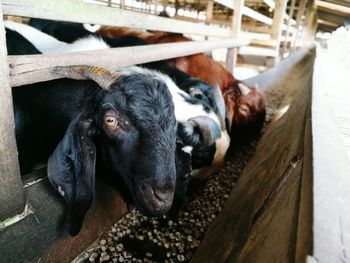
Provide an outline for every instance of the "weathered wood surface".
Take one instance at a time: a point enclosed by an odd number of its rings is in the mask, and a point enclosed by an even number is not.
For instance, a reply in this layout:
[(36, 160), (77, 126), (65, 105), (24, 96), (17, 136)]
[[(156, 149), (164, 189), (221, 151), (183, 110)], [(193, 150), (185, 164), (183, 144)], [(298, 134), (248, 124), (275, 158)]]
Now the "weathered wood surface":
[(230, 37), (230, 29), (215, 26), (211, 26), (198, 23), (194, 23), (183, 21), (179, 21), (167, 18), (116, 8), (92, 4), (88, 4), (77, 1), (67, 0), (3, 0), (3, 6), (4, 14), (11, 15), (65, 21), (84, 23), (98, 24), (154, 30), (199, 35), (206, 35), (224, 37)]
[(61, 54), (30, 55), (18, 56), (9, 56), (8, 61), (10, 66), (11, 86), (13, 87), (41, 81), (45, 81), (58, 78), (50, 73), (50, 68), (57, 66), (77, 65), (81, 64), (105, 67), (111, 69), (149, 62), (167, 59), (180, 56), (184, 56), (209, 51), (218, 48), (230, 48), (248, 44), (249, 40), (245, 39), (231, 38), (233, 39), (204, 41), (196, 42), (184, 42), (168, 44), (160, 44), (120, 48), (114, 48), (103, 50), (94, 51), (76, 52)]
[[(92, 207), (87, 214), (83, 227), (79, 235), (72, 237), (62, 231), (62, 223), (64, 212), (64, 206), (45, 176), (40, 182), (31, 184), (32, 180), (28, 180), (29, 184), (24, 190), (33, 213), (29, 215), (17, 223), (6, 228), (0, 232), (0, 262), (70, 262), (88, 246), (109, 229), (126, 211), (126, 207), (119, 194), (108, 186), (97, 180), (97, 195)], [(45, 173), (45, 171), (40, 171), (40, 173)]]
[(0, 222), (23, 212), (24, 208), (24, 197), (18, 161), (18, 155), (15, 138), (15, 130), (13, 106), (9, 75), (9, 70), (7, 62), (7, 50), (6, 45), (5, 32), (2, 18), (3, 16), (1, 8), (0, 9), (0, 84), (1, 82), (0, 91), (0, 194)]
[[(292, 64), (288, 66), (288, 58), (281, 66), (285, 69), (290, 69), (281, 74), (275, 74), (282, 69), (275, 69), (255, 79), (250, 79), (251, 83), (256, 81), (266, 89), (272, 82), (274, 87), (280, 87), (288, 92), (277, 116), (267, 128), (258, 146), (255, 154), (242, 174), (237, 184), (233, 189), (221, 213), (209, 228), (201, 244), (191, 262), (293, 262), (295, 261), (298, 227), (300, 192), (304, 163), (310, 160), (305, 154), (304, 149), (305, 128), (311, 101), (311, 86), (314, 52), (309, 52), (305, 57), (302, 51), (289, 60)], [(267, 80), (259, 83), (262, 78)]]

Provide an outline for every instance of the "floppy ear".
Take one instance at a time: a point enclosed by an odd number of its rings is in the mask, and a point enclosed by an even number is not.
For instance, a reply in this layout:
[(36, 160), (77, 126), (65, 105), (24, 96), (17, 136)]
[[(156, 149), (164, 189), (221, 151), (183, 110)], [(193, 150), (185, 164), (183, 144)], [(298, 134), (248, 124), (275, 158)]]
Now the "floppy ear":
[(185, 122), (178, 123), (178, 128), (177, 132), (179, 136), (186, 144), (194, 146), (197, 145), (210, 145), (214, 144), (217, 139), (221, 137), (221, 131), (219, 125), (212, 119), (206, 116), (197, 116), (189, 119)]
[(65, 220), (67, 231), (72, 235), (78, 234), (81, 228), (86, 213), (91, 205), (95, 195), (95, 174), (96, 148), (92, 138), (95, 130), (92, 117), (84, 111), (70, 123), (70, 124), (63, 138), (50, 157), (48, 163), (48, 177), (50, 182), (55, 189), (66, 201), (68, 208)]

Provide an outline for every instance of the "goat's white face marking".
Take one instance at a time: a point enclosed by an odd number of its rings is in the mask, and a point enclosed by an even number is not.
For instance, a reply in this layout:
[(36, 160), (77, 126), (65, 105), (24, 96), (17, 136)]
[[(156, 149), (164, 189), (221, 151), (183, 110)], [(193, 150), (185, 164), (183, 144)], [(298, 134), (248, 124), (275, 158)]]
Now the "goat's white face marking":
[(193, 149), (193, 147), (189, 145), (182, 147), (182, 151), (186, 153), (191, 154)]
[(89, 24), (83, 24), (83, 27), (87, 30), (93, 33), (94, 33), (100, 29), (101, 27), (101, 25)]
[(58, 186), (58, 192), (64, 197), (65, 196), (65, 192), (63, 190), (61, 186)]

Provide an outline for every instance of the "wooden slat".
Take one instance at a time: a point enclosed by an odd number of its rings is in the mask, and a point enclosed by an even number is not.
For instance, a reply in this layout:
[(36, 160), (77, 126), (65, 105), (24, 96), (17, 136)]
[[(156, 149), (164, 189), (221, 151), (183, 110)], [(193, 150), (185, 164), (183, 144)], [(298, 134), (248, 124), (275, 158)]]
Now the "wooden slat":
[(82, 64), (106, 67), (110, 69), (166, 59), (198, 53), (205, 52), (218, 48), (231, 48), (249, 44), (249, 40), (243, 39), (228, 39), (224, 40), (218, 40), (195, 42), (186, 42), (167, 44), (161, 44), (109, 49), (104, 50), (81, 52), (75, 52), (63, 54), (30, 55), (22, 56), (9, 56), (8, 61), (10, 65), (11, 86), (18, 86), (41, 81), (56, 79), (57, 77), (50, 75), (50, 69), (54, 66), (61, 66)]
[(96, 198), (93, 203), (86, 216), (83, 226), (79, 235), (72, 237), (63, 231), (63, 218), (65, 210), (62, 200), (60, 200), (47, 179), (45, 169), (37, 173), (44, 173), (38, 177), (45, 176), (41, 181), (34, 183), (30, 180), (30, 185), (25, 188), (25, 193), (28, 201), (32, 209), (32, 213), (20, 221), (2, 230), (0, 234), (0, 256), (1, 262), (69, 262), (82, 252), (93, 242), (109, 229), (126, 211), (126, 206), (118, 192), (99, 180), (96, 180)]
[(271, 57), (275, 58), (279, 56), (279, 52), (274, 49), (268, 48), (254, 47), (248, 46), (244, 46), (246, 47), (241, 47), (239, 53), (241, 55), (261, 56)]
[(304, 15), (305, 11), (306, 4), (306, 0), (300, 0), (299, 2), (299, 6), (297, 14), (296, 23), (296, 32), (293, 45), (293, 49), (297, 48), (296, 47), (296, 45), (301, 33), (301, 28), (300, 28), (302, 23), (302, 19)]
[(4, 14), (56, 20), (83, 23), (87, 23), (108, 25), (137, 28), (191, 34), (200, 35), (205, 35), (225, 37), (229, 37), (231, 33), (229, 29), (201, 24), (175, 20), (167, 18), (141, 13), (136, 13), (132, 11), (98, 5), (82, 3), (77, 1), (67, 0), (3, 0), (3, 6)]
[(272, 39), (275, 39), (276, 41), (276, 51), (279, 52), (280, 50), (280, 46), (282, 30), (283, 20), (283, 15), (285, 12), (287, 5), (288, 0), (276, 0), (276, 5), (275, 9), (274, 14), (272, 29)]
[(350, 15), (350, 7), (348, 7), (337, 4), (332, 3), (325, 1), (316, 0), (316, 2), (315, 2), (318, 7), (329, 12), (342, 15)]
[[(244, 5), (244, 0), (234, 0), (234, 13), (232, 19), (232, 28), (231, 26), (232, 31), (231, 36), (234, 37), (238, 37), (240, 33), (241, 29), (242, 17), (242, 12)], [(232, 49), (228, 49), (226, 59), (226, 67), (228, 71), (233, 73), (234, 66), (236, 65), (237, 58), (238, 48), (230, 48)]]
[(290, 42), (288, 37), (290, 29), (292, 24), (291, 22), (294, 12), (296, 0), (292, 0), (290, 1), (289, 18), (287, 22), (287, 28), (285, 34), (285, 39), (284, 39), (282, 55), (284, 55), (287, 50), (287, 46), (289, 42), (292, 43)]
[[(296, 23), (296, 21), (295, 20), (291, 18), (291, 16), (285, 13), (284, 12), (283, 17), (286, 20), (290, 20), (290, 24), (293, 25), (297, 24)], [(270, 8), (275, 9), (275, 1), (273, 0), (263, 0), (264, 3), (267, 4)]]
[[(243, 15), (245, 15), (258, 21), (264, 23), (268, 25), (272, 25), (272, 19), (266, 16), (259, 13), (248, 7), (244, 6), (242, 10)], [(214, 1), (222, 5), (231, 9), (233, 9), (235, 8), (234, 3), (234, 1), (230, 0), (216, 0)]]
[(0, 7), (0, 84), (1, 82), (0, 91), (0, 194), (0, 221), (2, 221), (23, 212), (24, 208), (24, 196), (18, 161), (18, 155), (15, 137), (15, 127), (13, 106), (9, 75), (9, 70), (7, 62), (7, 52), (4, 27), (2, 19), (3, 15)]

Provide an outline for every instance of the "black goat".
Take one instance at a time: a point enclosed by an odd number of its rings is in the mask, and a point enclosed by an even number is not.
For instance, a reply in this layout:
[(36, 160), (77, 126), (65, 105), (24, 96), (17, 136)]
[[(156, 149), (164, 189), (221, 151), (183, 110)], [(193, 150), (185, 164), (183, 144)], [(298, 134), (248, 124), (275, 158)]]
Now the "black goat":
[[(189, 133), (187, 122), (184, 126), (177, 116), (178, 124), (178, 134), (185, 144), (193, 146), (192, 159), (192, 165), (193, 169), (201, 169), (193, 174), (203, 177), (207, 176), (211, 172), (211, 168), (207, 172), (203, 172), (203, 167), (208, 167), (216, 169), (222, 164), (226, 152), (229, 145), (230, 139), (226, 131), (225, 114), (226, 114), (224, 102), (221, 95), (219, 90), (198, 79), (191, 77), (178, 69), (173, 65), (165, 61), (159, 61), (140, 65), (139, 66), (158, 71), (171, 77), (178, 87), (182, 90), (191, 95), (186, 97), (187, 104), (199, 104), (203, 106), (202, 115), (207, 115), (214, 112), (219, 118), (218, 128), (221, 132), (215, 137), (216, 142), (207, 143), (202, 141), (203, 133)], [(146, 45), (146, 42), (136, 37), (131, 36), (127, 36), (116, 39), (112, 39), (95, 35), (87, 30), (80, 24), (32, 19), (30, 24), (47, 33), (66, 42), (61, 42), (56, 39), (52, 39), (48, 36), (44, 34), (39, 34), (32, 29), (24, 25), (14, 24), (5, 24), (21, 32), (31, 42), (45, 53), (85, 50), (92, 49), (102, 49), (108, 47), (118, 47)], [(72, 32), (76, 32), (76, 37), (74, 40)], [(175, 108), (181, 107), (175, 103)], [(67, 29), (70, 33), (66, 35)], [(88, 38), (81, 38), (83, 36)], [(214, 125), (211, 126), (215, 129)]]
[[(125, 75), (92, 67), (81, 66), (77, 67), (56, 68), (55, 73), (82, 80), (61, 79), (14, 88), (13, 95), (16, 123), (16, 134), (22, 173), (37, 161), (46, 161), (49, 155), (48, 170), (48, 177), (55, 190), (63, 196), (68, 206), (67, 220), (69, 233), (77, 234), (94, 197), (94, 189), (95, 173), (122, 184), (132, 198), (135, 205), (143, 214), (150, 216), (160, 216), (168, 211), (172, 203), (174, 193), (176, 174), (175, 163), (182, 163), (189, 159), (189, 154), (180, 150), (176, 150), (176, 123), (172, 98), (164, 80), (159, 78), (150, 78), (140, 73)], [(34, 53), (39, 53), (37, 49), (15, 32), (7, 29), (7, 44), (10, 55)]]

